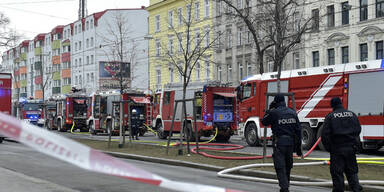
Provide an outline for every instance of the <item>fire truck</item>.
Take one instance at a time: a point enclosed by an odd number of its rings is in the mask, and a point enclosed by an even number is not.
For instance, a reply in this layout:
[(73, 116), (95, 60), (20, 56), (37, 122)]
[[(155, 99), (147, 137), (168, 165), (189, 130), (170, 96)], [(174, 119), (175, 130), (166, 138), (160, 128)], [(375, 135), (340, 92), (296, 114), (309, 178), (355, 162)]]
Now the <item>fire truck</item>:
[[(218, 131), (216, 140), (227, 142), (237, 129), (237, 105), (235, 88), (218, 83), (211, 83), (188, 87), (186, 91), (186, 99), (195, 98), (196, 126), (198, 133), (198, 139), (202, 136), (208, 137), (214, 134), (217, 127)], [(167, 86), (164, 90), (160, 91), (155, 94), (153, 106), (153, 120), (152, 125), (157, 131), (159, 139), (165, 139), (169, 134), (174, 114), (175, 116), (174, 124), (172, 132), (180, 132), (181, 123), (185, 123), (187, 128), (192, 128), (192, 132), (194, 132), (193, 102), (186, 102), (187, 122), (184, 122), (181, 118), (182, 103), (178, 104), (176, 113), (174, 113), (175, 100), (181, 100), (183, 91), (181, 86), (177, 87)], [(194, 133), (192, 133), (194, 135), (189, 135), (191, 140), (195, 140)]]
[(43, 127), (44, 125), (44, 117), (43, 106), (43, 102), (42, 100), (34, 99), (28, 99), (21, 102), (19, 104), (21, 115), (22, 120), (23, 120), (32, 124), (37, 125)]
[[(1, 103), (0, 108), (0, 112), (3, 113), (10, 115), (11, 115), (11, 102), (12, 92), (11, 94), (12, 88), (12, 81), (11, 74), (7, 73), (0, 73), (0, 97)], [(3, 138), (0, 134), (0, 143), (2, 143), (3, 139)]]
[(88, 96), (84, 94), (80, 93), (71, 93), (64, 98), (56, 100), (56, 122), (57, 130), (63, 132), (70, 130), (74, 125), (74, 130), (79, 129), (82, 131), (88, 131), (86, 124), (87, 114), (87, 110), (90, 100)]
[[(108, 133), (109, 135), (111, 130), (114, 135), (119, 134), (120, 122), (120, 98), (121, 96), (120, 91), (113, 90), (109, 91), (100, 91), (92, 95), (91, 100), (91, 104), (88, 108), (88, 113), (87, 126), (91, 134), (96, 134), (99, 132)], [(123, 126), (126, 131), (128, 127), (129, 113), (134, 109), (136, 110), (140, 120), (142, 120), (142, 125), (139, 129), (139, 133), (142, 137), (148, 129), (144, 125), (144, 123), (150, 126), (151, 120), (151, 116), (152, 108), (150, 97), (142, 92), (129, 90), (125, 90), (122, 97), (123, 99), (123, 122), (124, 122)], [(128, 102), (130, 102), (130, 108), (128, 111)]]
[[(384, 118), (383, 114), (384, 106), (384, 91), (383, 87), (384, 77), (384, 60), (373, 60), (369, 61), (310, 68), (282, 71), (281, 76), (281, 92), (293, 92), (295, 100), (297, 113), (302, 126), (303, 146), (304, 149), (309, 149), (321, 135), (324, 119), (327, 114), (331, 112), (330, 101), (332, 97), (341, 97), (344, 107), (356, 113), (362, 126), (362, 131), (360, 135), (361, 144), (363, 149), (369, 149), (378, 150), (384, 143)], [(239, 128), (239, 134), (245, 137), (248, 144), (252, 146), (259, 145), (264, 135), (264, 128), (261, 123), (266, 104), (266, 92), (277, 92), (277, 72), (272, 72), (252, 76), (242, 81), (238, 90), (240, 119)], [(292, 107), (292, 98), (286, 98), (289, 107)], [(267, 140), (271, 135), (271, 130), (267, 127)], [(321, 149), (325, 148), (321, 145), (319, 145)], [(268, 99), (271, 102), (273, 98)]]

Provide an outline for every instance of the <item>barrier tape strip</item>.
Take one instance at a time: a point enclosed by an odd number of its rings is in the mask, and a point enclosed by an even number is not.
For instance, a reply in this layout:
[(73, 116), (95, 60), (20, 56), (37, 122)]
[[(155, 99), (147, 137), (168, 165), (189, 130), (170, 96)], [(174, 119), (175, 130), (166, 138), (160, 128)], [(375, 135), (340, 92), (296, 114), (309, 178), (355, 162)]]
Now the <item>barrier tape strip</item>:
[(131, 180), (149, 184), (161, 187), (178, 191), (191, 192), (201, 191), (202, 192), (241, 192), (241, 191), (206, 185), (183, 182), (169, 180), (165, 178), (147, 171), (138, 168), (130, 164), (96, 150), (67, 138), (40, 128), (25, 122), (22, 122), (11, 116), (0, 113), (0, 134), (18, 141), (40, 152), (53, 157), (77, 166), (84, 169), (92, 171), (111, 175), (125, 178)]

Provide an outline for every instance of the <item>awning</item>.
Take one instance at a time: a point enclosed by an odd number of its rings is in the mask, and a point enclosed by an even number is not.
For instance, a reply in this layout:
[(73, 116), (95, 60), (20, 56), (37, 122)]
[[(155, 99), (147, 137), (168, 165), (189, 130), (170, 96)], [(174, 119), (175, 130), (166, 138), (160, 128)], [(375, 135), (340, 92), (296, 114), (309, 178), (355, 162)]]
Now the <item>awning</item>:
[(235, 93), (231, 93), (219, 92), (214, 92), (214, 94), (219, 95), (225, 97), (236, 97), (236, 94)]
[(136, 103), (149, 104), (150, 102), (149, 98), (145, 97), (129, 97)]

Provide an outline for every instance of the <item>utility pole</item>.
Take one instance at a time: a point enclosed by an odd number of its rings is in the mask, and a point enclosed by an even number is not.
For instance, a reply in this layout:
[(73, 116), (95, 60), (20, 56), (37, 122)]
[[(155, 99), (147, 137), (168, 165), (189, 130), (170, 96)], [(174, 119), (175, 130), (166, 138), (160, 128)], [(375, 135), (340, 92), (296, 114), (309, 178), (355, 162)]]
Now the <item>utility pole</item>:
[(87, 7), (86, 9), (87, 5), (86, 7), (87, 3), (86, 0), (79, 0), (79, 5), (78, 18), (81, 19), (86, 17), (87, 15)]

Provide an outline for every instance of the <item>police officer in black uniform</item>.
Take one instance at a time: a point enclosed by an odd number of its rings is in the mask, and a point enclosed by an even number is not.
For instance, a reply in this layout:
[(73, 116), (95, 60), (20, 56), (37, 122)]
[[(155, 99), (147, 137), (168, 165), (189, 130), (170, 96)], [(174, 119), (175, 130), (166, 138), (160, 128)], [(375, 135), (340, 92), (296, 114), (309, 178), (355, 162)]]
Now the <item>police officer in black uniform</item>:
[(287, 107), (285, 101), (283, 94), (277, 94), (274, 99), (262, 120), (262, 124), (266, 126), (271, 125), (273, 136), (273, 155), (274, 165), (277, 176), (279, 183), (280, 188), (280, 192), (288, 192), (289, 190), (290, 173), (293, 165), (293, 152), (295, 151), (298, 156), (302, 156), (301, 147), (301, 129), (299, 120), (296, 113), (293, 109)]
[(135, 138), (133, 139), (139, 140), (138, 136), (139, 132), (139, 125), (140, 121), (138, 116), (137, 113), (136, 109), (132, 109), (131, 118), (132, 137)]
[(333, 183), (333, 192), (344, 192), (344, 172), (346, 176), (351, 190), (355, 192), (360, 192), (363, 187), (359, 184), (358, 173), (358, 168), (355, 154), (357, 153), (359, 144), (359, 137), (361, 130), (361, 126), (356, 114), (343, 108), (340, 98), (334, 97), (331, 101), (331, 106), (334, 111), (327, 115), (325, 119), (322, 135), (322, 142), (326, 150), (330, 152), (330, 171)]

